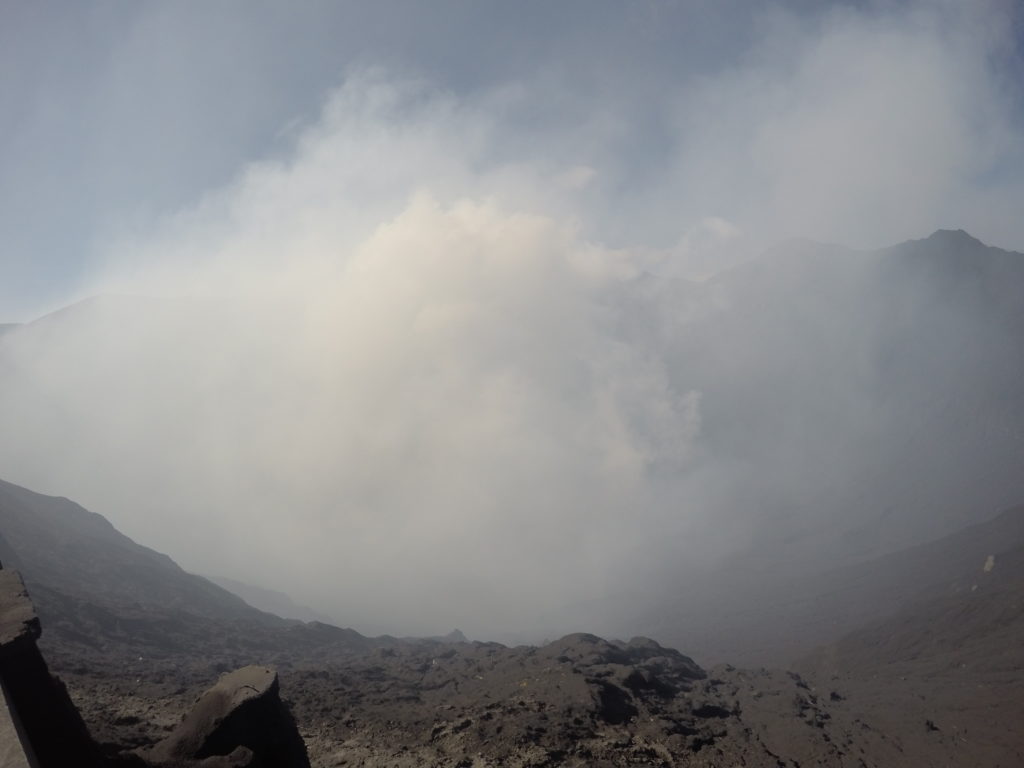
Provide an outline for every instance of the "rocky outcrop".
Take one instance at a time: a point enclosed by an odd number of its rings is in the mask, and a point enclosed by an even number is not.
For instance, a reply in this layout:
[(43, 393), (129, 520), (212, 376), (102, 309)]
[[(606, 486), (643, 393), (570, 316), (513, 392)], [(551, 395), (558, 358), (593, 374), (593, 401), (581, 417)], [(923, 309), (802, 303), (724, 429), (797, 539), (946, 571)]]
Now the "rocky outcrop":
[(101, 749), (92, 738), (62, 682), (51, 675), (36, 643), (41, 634), (41, 624), (19, 573), (0, 569), (0, 677), (4, 707), (0, 708), (0, 768), (101, 768), (108, 765), (129, 768), (184, 768), (191, 765), (206, 768), (310, 768), (305, 746), (290, 714), (280, 697), (276, 671), (266, 667), (248, 666), (225, 675), (202, 696), (178, 727), (165, 739), (150, 748), (133, 753), (118, 752), (113, 744)]
[(202, 696), (182, 722), (165, 740), (139, 754), (148, 764), (162, 768), (183, 768), (187, 766), (255, 768), (308, 768), (309, 762), (304, 743), (290, 714), (280, 698), (277, 674), (272, 668), (259, 666), (248, 666), (225, 675)]
[(0, 730), (3, 740), (0, 750), (5, 756), (4, 765), (55, 768), (98, 766), (102, 764), (100, 754), (62, 683), (51, 675), (36, 643), (42, 629), (19, 573), (0, 569), (0, 681), (6, 706)]

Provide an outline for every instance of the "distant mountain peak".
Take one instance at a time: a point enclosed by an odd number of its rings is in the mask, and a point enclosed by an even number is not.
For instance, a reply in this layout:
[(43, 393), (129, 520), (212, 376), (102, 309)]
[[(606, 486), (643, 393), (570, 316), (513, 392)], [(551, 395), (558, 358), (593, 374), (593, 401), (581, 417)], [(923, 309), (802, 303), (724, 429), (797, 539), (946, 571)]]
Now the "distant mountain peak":
[(985, 244), (962, 229), (939, 229), (925, 239), (925, 242), (946, 245), (961, 245), (984, 246)]

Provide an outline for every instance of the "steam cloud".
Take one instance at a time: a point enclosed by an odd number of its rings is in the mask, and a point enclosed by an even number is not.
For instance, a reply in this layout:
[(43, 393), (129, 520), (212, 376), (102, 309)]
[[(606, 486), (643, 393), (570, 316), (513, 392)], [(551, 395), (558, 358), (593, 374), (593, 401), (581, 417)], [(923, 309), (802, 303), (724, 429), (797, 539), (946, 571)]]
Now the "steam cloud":
[[(993, 5), (977, 15), (926, 6), (905, 12), (842, 12), (811, 25), (780, 13), (764, 20), (764, 39), (733, 66), (709, 76), (666, 82), (660, 96), (669, 142), (643, 158), (657, 172), (625, 167), (623, 146), (639, 141), (633, 103), (579, 104), (536, 81), (463, 97), (375, 70), (354, 71), (328, 99), (319, 120), (301, 130), (288, 159), (252, 163), (230, 184), (148, 230), (110, 244), (82, 294), (99, 296), (0, 339), (0, 464), (7, 479), (75, 498), (190, 569), (278, 586), (365, 632), (436, 633), (458, 626), (476, 636), (526, 629), (617, 631), (615, 604), (657, 577), (666, 562), (701, 561), (748, 544), (754, 511), (728, 509), (728, 467), (709, 456), (702, 438), (702, 392), (680, 384), (687, 364), (665, 354), (672, 330), (690, 321), (684, 278), (706, 276), (749, 257), (767, 243), (796, 233), (874, 247), (955, 223), (997, 242), (1020, 243), (1017, 218), (1003, 215), (1022, 201), (1018, 181), (978, 181), (1020, 151), (1008, 106), (989, 64), (1002, 45)], [(536, 102), (550, 113), (531, 147), (505, 122)]]

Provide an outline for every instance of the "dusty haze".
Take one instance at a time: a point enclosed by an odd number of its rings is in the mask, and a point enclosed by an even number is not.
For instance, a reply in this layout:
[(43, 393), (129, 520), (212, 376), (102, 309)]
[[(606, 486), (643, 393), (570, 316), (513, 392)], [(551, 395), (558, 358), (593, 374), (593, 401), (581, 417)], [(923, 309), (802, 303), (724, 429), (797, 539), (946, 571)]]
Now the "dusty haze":
[[(755, 304), (762, 286), (782, 305), (815, 295), (815, 281), (772, 284), (772, 275), (804, 274), (786, 258), (808, 246), (792, 243), (762, 254), (793, 235), (871, 249), (961, 226), (987, 242), (1020, 251), (1022, 190), (1019, 95), (1001, 62), (1014, 59), (1020, 20), (1011, 4), (882, 4), (805, 17), (779, 7), (758, 17), (756, 37), (733, 58), (700, 71), (628, 72), (621, 86), (596, 95), (582, 74), (597, 51), (573, 46), (534, 69), (467, 90), (368, 63), (348, 67), (314, 119), (287, 128), (284, 152), (242, 164), (231, 180), (150, 221), (109, 230), (66, 293), (85, 300), (0, 336), (0, 476), (36, 490), (70, 496), (190, 569), (274, 586), (364, 632), (439, 634), (457, 626), (473, 637), (505, 633), (624, 632), (635, 594), (669, 592), (680, 573), (753, 546), (783, 511), (800, 505), (797, 527), (839, 512), (809, 505), (844, 487), (843, 466), (866, 467), (892, 414), (877, 406), (869, 366), (884, 331), (866, 323), (843, 328), (845, 350), (825, 369), (791, 369), (815, 316), (793, 328), (792, 348), (730, 333), (722, 319)], [(828, 432), (751, 419), (748, 453), (708, 419), (708, 394), (725, 390), (753, 414), (777, 402), (769, 383), (810, 399), (827, 392)], [(738, 392), (734, 390), (773, 354), (786, 378)], [(707, 278), (759, 258), (743, 290)], [(830, 294), (821, 314), (873, 292), (851, 278), (850, 294)], [(848, 265), (866, 256), (837, 248), (822, 258)], [(965, 329), (953, 308), (949, 327), (988, 349)], [(908, 374), (907, 389), (930, 380), (925, 369)], [(853, 314), (871, 319), (876, 308), (865, 304)]]

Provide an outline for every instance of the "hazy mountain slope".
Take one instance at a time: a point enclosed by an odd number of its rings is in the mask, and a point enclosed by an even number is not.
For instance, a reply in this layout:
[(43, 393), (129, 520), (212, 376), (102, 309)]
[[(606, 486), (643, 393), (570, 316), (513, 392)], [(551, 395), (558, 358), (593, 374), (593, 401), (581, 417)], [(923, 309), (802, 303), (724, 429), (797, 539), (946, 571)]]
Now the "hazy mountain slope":
[(1024, 669), (1024, 570), (1024, 536), (1018, 535), (1024, 527), (1024, 507), (1016, 511), (1017, 537), (990, 547), (995, 554), (975, 562), (973, 569), (957, 568), (959, 564), (952, 561), (947, 580), (935, 582), (886, 616), (847, 634), (803, 662), (805, 666), (814, 662), (823, 672), (877, 674), (880, 669), (894, 664), (928, 660), (944, 660), (957, 667), (967, 665), (975, 669), (1008, 671)]
[[(990, 546), (998, 554), (959, 577), (942, 582), (888, 616), (848, 634), (804, 659), (799, 667), (812, 678), (844, 691), (849, 698), (840, 707), (854, 717), (870, 717), (883, 731), (902, 734), (902, 746), (930, 764), (945, 764), (958, 753), (966, 764), (1011, 766), (1024, 764), (1024, 688), (1020, 685), (1024, 669), (1024, 540), (1021, 535), (1024, 510), (1017, 509), (1013, 521), (1002, 519), (1006, 542)], [(974, 531), (969, 538), (978, 543), (982, 531)], [(945, 554), (955, 557), (952, 547)]]
[[(818, 635), (805, 643), (783, 617), (798, 616), (821, 582), (821, 595), (842, 586), (824, 573), (938, 538), (989, 518), (1024, 499), (1024, 276), (1024, 255), (988, 247), (963, 232), (940, 231), (928, 238), (870, 253), (796, 242), (715, 278), (690, 318), (666, 343), (679, 386), (702, 391), (702, 438), (709, 456), (702, 467), (724, 491), (712, 499), (719, 516), (707, 534), (737, 541), (735, 553), (715, 567), (695, 567), (682, 559), (666, 569), (652, 588), (633, 598), (639, 630), (689, 649), (701, 661), (720, 658), (778, 663), (836, 634)], [(692, 623), (693, 615), (717, 616), (712, 629)], [(681, 510), (706, 500), (680, 498)], [(841, 629), (854, 626), (840, 615)]]
[(289, 595), (278, 591), (256, 586), (225, 577), (207, 576), (208, 580), (228, 591), (242, 598), (248, 604), (260, 610), (269, 612), (281, 617), (303, 621), (316, 621), (324, 623), (334, 623), (333, 619), (308, 607), (295, 602)]
[(749, 557), (775, 559), (779, 547), (787, 550), (785, 557), (829, 563), (866, 558), (941, 536), (1019, 502), (1024, 493), (1024, 387), (1024, 256), (988, 247), (963, 232), (939, 231), (930, 237), (875, 252), (858, 252), (810, 243), (792, 243), (714, 278), (687, 322), (666, 342), (679, 387), (702, 391), (702, 436), (712, 465), (730, 473), (731, 504), (757, 510)]
[(137, 544), (116, 530), (106, 519), (64, 498), (45, 496), (0, 480), (0, 560), (8, 567), (20, 570), (30, 590), (42, 587), (105, 604), (155, 606), (223, 620), (243, 619), (277, 623), (277, 618), (253, 609), (240, 598), (200, 577), (184, 572), (169, 557)]
[(21, 571), (44, 626), (42, 648), (59, 672), (74, 668), (90, 669), (97, 674), (113, 674), (126, 662), (137, 666), (136, 672), (151, 669), (155, 659), (178, 659), (169, 664), (194, 664), (208, 673), (211, 666), (240, 666), (252, 660), (270, 662), (282, 654), (298, 657), (356, 653), (389, 641), (369, 639), (352, 630), (315, 622), (306, 625), (253, 608), (239, 597), (201, 577), (183, 571), (167, 556), (137, 544), (116, 530), (106, 519), (64, 498), (45, 496), (0, 480), (0, 557), (5, 567)]
[[(902, 611), (905, 605), (932, 595), (954, 594), (966, 584), (992, 575), (982, 570), (990, 556), (1006, 572), (1024, 548), (1024, 506), (1012, 508), (993, 519), (931, 542), (850, 566), (787, 577), (747, 570), (739, 560), (734, 570), (718, 572), (714, 580), (691, 582), (687, 617), (699, 616), (701, 621), (679, 621), (678, 614), (666, 610), (657, 626), (646, 625), (641, 628), (689, 650), (701, 661), (729, 661), (750, 665), (787, 665), (822, 644), (833, 642), (848, 632)], [(959, 636), (964, 628), (949, 627), (949, 637)], [(979, 632), (992, 630), (979, 616)]]
[(317, 623), (305, 625), (252, 608), (239, 597), (201, 577), (184, 572), (169, 557), (132, 542), (102, 517), (64, 498), (48, 497), (0, 480), (0, 557), (5, 567), (21, 570), (45, 628), (42, 645), (58, 669), (76, 665), (86, 658), (91, 669), (114, 668), (128, 660), (183, 654), (204, 666), (203, 658), (242, 662), (246, 659), (268, 659), (288, 648), (302, 654), (327, 645), (340, 654), (371, 646), (374, 642), (353, 631)]

